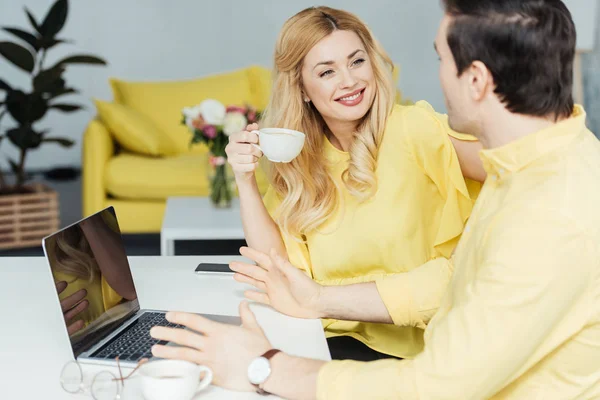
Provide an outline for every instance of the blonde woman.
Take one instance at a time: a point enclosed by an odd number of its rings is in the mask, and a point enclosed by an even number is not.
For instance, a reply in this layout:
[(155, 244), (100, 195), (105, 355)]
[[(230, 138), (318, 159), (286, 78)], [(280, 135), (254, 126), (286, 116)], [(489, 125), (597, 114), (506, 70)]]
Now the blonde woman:
[[(228, 159), (234, 170), (239, 191), (243, 225), (249, 247), (263, 253), (275, 250), (321, 285), (331, 286), (375, 281), (380, 278), (409, 271), (434, 258), (449, 258), (462, 232), (479, 188), (478, 184), (465, 178), (484, 180), (477, 158), (479, 144), (451, 131), (444, 116), (437, 114), (426, 102), (407, 107), (394, 105), (395, 89), (392, 78), (392, 62), (363, 22), (349, 12), (317, 6), (298, 13), (284, 24), (276, 45), (272, 96), (262, 122), (265, 127), (285, 127), (306, 133), (305, 146), (299, 156), (289, 164), (270, 164), (271, 185), (263, 201), (257, 188), (254, 172), (263, 153), (250, 145), (259, 139), (251, 131), (258, 126), (249, 126), (246, 131), (231, 136), (227, 149)], [(324, 319), (324, 325), (333, 358), (376, 359), (386, 357), (412, 358), (423, 349), (422, 328)], [(266, 290), (260, 274), (250, 265), (231, 263), (237, 272), (236, 279)], [(268, 293), (246, 292), (249, 298), (269, 304)], [(242, 250), (243, 254), (257, 259), (256, 252)]]

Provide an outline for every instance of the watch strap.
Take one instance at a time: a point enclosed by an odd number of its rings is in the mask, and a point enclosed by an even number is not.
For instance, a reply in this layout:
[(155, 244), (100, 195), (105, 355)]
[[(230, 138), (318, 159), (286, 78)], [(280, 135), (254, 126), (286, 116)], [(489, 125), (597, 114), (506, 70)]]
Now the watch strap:
[[(269, 360), (275, 355), (280, 352), (282, 351), (278, 349), (270, 349), (260, 356), (268, 360)], [(256, 388), (256, 392), (260, 395), (266, 396), (272, 394), (259, 387), (263, 384), (259, 385), (254, 385)]]

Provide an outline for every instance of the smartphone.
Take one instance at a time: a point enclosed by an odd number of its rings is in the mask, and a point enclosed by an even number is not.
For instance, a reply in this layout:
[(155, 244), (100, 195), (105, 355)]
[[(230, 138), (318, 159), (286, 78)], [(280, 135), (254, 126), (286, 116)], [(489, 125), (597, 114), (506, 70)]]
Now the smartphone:
[(228, 264), (212, 263), (201, 263), (196, 267), (195, 272), (198, 273), (207, 273), (205, 272), (214, 273), (231, 273), (235, 272), (230, 269)]

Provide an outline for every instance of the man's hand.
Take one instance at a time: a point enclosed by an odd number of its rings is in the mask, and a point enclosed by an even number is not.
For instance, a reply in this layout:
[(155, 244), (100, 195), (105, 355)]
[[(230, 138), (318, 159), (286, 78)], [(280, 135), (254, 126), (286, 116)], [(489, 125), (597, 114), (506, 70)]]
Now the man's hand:
[(230, 263), (230, 268), (236, 272), (234, 279), (240, 282), (250, 284), (263, 292), (251, 291), (245, 292), (245, 296), (252, 300), (269, 305), (278, 311), (290, 316), (302, 318), (323, 318), (320, 309), (320, 298), (323, 287), (312, 280), (301, 271), (273, 251), (268, 255), (247, 247), (243, 247), (239, 250), (242, 255), (255, 261), (258, 265), (235, 262)]
[(151, 329), (150, 333), (153, 338), (173, 342), (182, 347), (156, 345), (151, 350), (154, 356), (164, 358), (185, 360), (199, 364), (205, 365), (212, 369), (214, 377), (213, 383), (224, 388), (239, 391), (255, 391), (255, 387), (248, 380), (247, 369), (253, 359), (260, 356), (272, 347), (250, 309), (248, 303), (243, 302), (240, 306), (241, 327), (218, 323), (195, 314), (175, 312), (166, 313), (166, 319), (170, 322), (183, 325), (192, 330), (161, 327), (156, 326)]
[[(84, 328), (84, 321), (81, 320), (76, 321), (70, 325), (70, 321), (74, 319), (78, 315), (88, 309), (89, 305), (89, 301), (84, 299), (87, 294), (86, 289), (82, 289), (64, 298), (60, 303), (64, 318), (66, 323), (69, 336), (71, 336), (80, 330)], [(56, 282), (56, 288), (59, 295), (67, 288), (68, 284), (66, 281)]]

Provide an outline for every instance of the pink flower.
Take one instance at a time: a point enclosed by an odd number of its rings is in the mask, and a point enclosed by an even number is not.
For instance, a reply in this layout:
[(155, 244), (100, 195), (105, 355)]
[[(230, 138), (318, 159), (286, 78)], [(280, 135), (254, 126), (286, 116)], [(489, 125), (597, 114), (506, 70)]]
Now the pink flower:
[(214, 139), (217, 135), (217, 130), (215, 126), (213, 125), (205, 125), (202, 130), (203, 130), (204, 135), (209, 139)]
[(226, 113), (235, 112), (239, 113), (244, 114), (246, 113), (246, 109), (244, 107), (236, 106), (228, 106), (226, 109)]
[(199, 114), (198, 118), (192, 120), (191, 123), (194, 129), (201, 130), (203, 129), (205, 124), (204, 121), (203, 117), (200, 115)]
[(252, 110), (250, 111), (249, 111), (247, 115), (248, 123), (250, 124), (256, 122), (256, 118), (257, 116), (256, 111)]
[(226, 158), (221, 156), (218, 157), (212, 156), (209, 157), (209, 162), (212, 167), (220, 166), (225, 164), (226, 162)]

